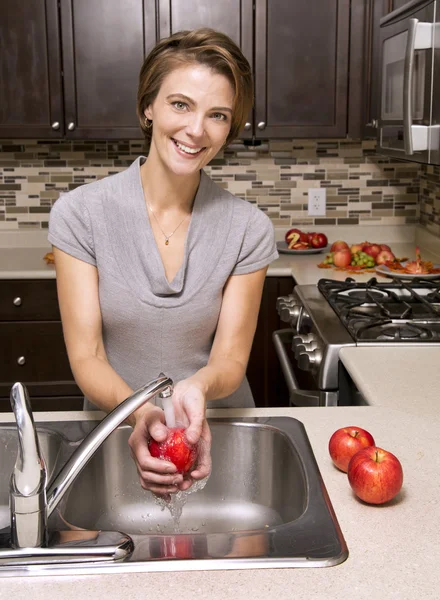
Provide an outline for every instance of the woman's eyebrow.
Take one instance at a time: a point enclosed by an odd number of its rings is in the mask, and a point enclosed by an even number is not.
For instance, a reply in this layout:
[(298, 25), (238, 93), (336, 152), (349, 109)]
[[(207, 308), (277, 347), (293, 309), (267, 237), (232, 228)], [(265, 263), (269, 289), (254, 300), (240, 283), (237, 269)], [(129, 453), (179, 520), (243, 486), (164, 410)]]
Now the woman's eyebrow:
[[(189, 104), (194, 105), (196, 104), (194, 100), (187, 96), (183, 94), (179, 93), (174, 93), (167, 96), (165, 100), (169, 100), (173, 98), (179, 98), (184, 100), (189, 103)], [(218, 106), (220, 107), (213, 107), (209, 110), (221, 111), (225, 111), (228, 112), (232, 114), (232, 109), (229, 107), (224, 107)]]

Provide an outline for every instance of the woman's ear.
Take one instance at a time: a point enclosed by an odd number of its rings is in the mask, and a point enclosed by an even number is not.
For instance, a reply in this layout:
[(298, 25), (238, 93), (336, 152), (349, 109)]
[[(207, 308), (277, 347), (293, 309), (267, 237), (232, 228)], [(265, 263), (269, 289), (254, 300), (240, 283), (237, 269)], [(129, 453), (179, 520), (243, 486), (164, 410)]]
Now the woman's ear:
[(149, 105), (144, 111), (144, 113), (145, 117), (149, 120), (152, 120), (152, 115), (151, 110)]

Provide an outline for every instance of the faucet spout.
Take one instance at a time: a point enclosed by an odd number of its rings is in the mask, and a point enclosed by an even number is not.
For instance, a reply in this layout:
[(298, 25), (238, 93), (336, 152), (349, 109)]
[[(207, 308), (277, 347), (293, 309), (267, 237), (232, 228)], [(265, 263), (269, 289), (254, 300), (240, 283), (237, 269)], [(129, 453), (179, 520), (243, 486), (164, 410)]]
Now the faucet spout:
[[(166, 397), (173, 393), (173, 381), (162, 373), (158, 377), (136, 391), (108, 414), (82, 442), (59, 472), (46, 492), (46, 471), (39, 448), (37, 435), (25, 386), (20, 383), (15, 383), (11, 391), (11, 403), (17, 422), (19, 441), (19, 450), (16, 464), (11, 479), (10, 493), (11, 501), (11, 539), (15, 548), (45, 546), (47, 531), (47, 520), (78, 476), (97, 450), (113, 431), (120, 425), (135, 411), (158, 394)], [(26, 531), (32, 532), (36, 532), (25, 535)]]

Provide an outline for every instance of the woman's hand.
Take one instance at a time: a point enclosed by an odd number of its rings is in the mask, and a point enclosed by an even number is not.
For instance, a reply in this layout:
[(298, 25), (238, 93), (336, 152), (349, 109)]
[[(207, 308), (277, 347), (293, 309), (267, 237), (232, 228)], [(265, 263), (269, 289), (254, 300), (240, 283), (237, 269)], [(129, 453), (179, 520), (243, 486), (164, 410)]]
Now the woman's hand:
[(190, 444), (199, 444), (197, 461), (194, 470), (184, 476), (178, 473), (174, 464), (151, 456), (148, 447), (148, 440), (152, 437), (158, 442), (165, 441), (168, 434), (163, 409), (148, 403), (135, 414), (134, 428), (128, 442), (139, 474), (141, 486), (146, 489), (163, 496), (167, 496), (180, 490), (186, 490), (191, 486), (194, 480), (199, 480), (209, 476), (211, 469), (211, 433), (205, 417), (205, 397), (200, 388), (188, 378), (176, 384), (172, 398), (177, 426), (186, 428), (185, 434)]
[(173, 463), (151, 456), (148, 447), (148, 440), (152, 437), (159, 442), (164, 441), (167, 437), (168, 430), (164, 423), (165, 419), (163, 409), (148, 403), (143, 408), (136, 412), (136, 419), (132, 433), (128, 441), (132, 457), (136, 465), (142, 488), (167, 497), (171, 493), (175, 493), (183, 483), (183, 476), (178, 473)]
[(208, 476), (211, 471), (211, 433), (205, 416), (206, 408), (206, 401), (205, 396), (201, 388), (190, 377), (177, 383), (174, 389), (172, 399), (176, 423), (176, 427), (183, 427), (186, 429), (185, 434), (187, 439), (190, 444), (198, 444), (198, 456), (195, 468), (185, 476), (184, 481), (178, 485), (180, 490), (186, 490), (191, 486), (194, 480), (199, 480)]

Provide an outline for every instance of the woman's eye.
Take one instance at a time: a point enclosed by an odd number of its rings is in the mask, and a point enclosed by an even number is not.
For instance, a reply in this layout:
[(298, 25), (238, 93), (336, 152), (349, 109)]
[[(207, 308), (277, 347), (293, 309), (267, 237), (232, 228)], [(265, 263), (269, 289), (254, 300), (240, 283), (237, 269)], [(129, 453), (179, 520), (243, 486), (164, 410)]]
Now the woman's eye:
[(227, 116), (225, 114), (221, 113), (214, 113), (213, 116), (214, 119), (217, 120), (223, 121), (227, 120)]
[(171, 104), (178, 110), (183, 110), (187, 107), (186, 103), (185, 103), (181, 101), (176, 101)]

